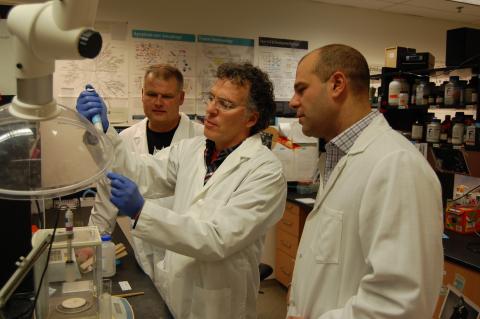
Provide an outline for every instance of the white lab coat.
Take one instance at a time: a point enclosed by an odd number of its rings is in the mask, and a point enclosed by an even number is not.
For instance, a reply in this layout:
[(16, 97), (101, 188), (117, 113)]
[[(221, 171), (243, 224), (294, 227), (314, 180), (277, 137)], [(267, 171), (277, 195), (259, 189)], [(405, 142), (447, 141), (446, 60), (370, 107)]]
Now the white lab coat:
[(256, 318), (256, 301), (259, 285), (259, 265), (266, 231), (278, 222), (283, 213), (286, 199), (286, 182), (280, 161), (262, 144), (259, 134), (249, 137), (233, 152), (229, 155), (204, 186), (206, 167), (204, 160), (205, 137), (184, 140), (153, 156), (140, 156), (126, 152), (119, 138), (115, 138), (115, 133), (109, 130), (108, 134), (115, 145), (115, 157), (113, 170), (129, 177), (136, 181), (142, 194), (146, 197), (170, 195), (175, 192), (173, 210), (165, 208), (146, 200), (136, 227), (132, 232), (133, 236), (167, 248), (165, 259), (156, 265), (154, 282), (175, 318), (202, 318), (215, 319)]
[[(105, 180), (101, 180), (97, 186), (97, 193), (94, 206), (92, 210), (89, 224), (98, 226), (101, 232), (107, 232), (112, 233), (115, 226), (118, 210), (110, 201), (110, 189), (106, 184)], [(162, 260), (164, 256), (165, 249), (158, 246), (153, 246), (149, 243), (137, 237), (133, 237), (133, 246), (136, 258), (143, 270), (153, 279), (154, 265)], [(141, 121), (124, 130), (120, 133), (120, 137), (125, 141), (128, 149), (138, 154), (149, 154), (148, 145), (146, 133), (147, 117)], [(180, 123), (172, 139), (172, 144), (184, 139), (196, 136), (203, 136), (203, 125), (197, 122), (190, 120), (186, 114), (180, 112)], [(173, 204), (173, 197), (166, 197), (164, 198), (154, 199), (159, 205), (168, 208), (172, 208)]]
[(431, 318), (441, 285), (443, 264), (442, 235), (442, 212), (441, 187), (435, 174), (427, 162), (409, 141), (390, 128), (383, 116), (379, 114), (361, 134), (346, 156), (341, 159), (334, 169), (324, 189), (320, 189), (313, 209), (307, 219), (297, 254), (291, 290), (288, 314), (313, 319), (370, 319), (374, 318), (391, 319)]

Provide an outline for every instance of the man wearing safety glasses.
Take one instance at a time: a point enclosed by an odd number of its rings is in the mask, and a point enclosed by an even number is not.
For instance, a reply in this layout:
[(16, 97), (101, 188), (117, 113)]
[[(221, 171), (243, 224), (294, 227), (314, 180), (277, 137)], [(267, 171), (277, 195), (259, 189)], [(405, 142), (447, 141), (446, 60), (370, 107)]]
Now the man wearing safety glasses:
[[(115, 147), (113, 172), (107, 175), (111, 181), (111, 201), (121, 212), (136, 220), (136, 227), (131, 233), (135, 236), (167, 249), (165, 258), (156, 265), (155, 284), (175, 318), (256, 318), (256, 301), (259, 285), (259, 265), (264, 243), (265, 234), (282, 216), (286, 198), (286, 183), (280, 161), (262, 144), (259, 132), (267, 127), (275, 109), (273, 87), (266, 74), (250, 64), (224, 64), (217, 69), (217, 79), (206, 98), (207, 102), (204, 129), (205, 136), (184, 140), (151, 156), (140, 156), (128, 151), (113, 130), (105, 128)], [(83, 92), (76, 109), (89, 120), (97, 114), (105, 114), (100, 98), (96, 93)], [(153, 197), (174, 195), (173, 209), (162, 208), (147, 199)], [(103, 123), (108, 122), (104, 116)]]

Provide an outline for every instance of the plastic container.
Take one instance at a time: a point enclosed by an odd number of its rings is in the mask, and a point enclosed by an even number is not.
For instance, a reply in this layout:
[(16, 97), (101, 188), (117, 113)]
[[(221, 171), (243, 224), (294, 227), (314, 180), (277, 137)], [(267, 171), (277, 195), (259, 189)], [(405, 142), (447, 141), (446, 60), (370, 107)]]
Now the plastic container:
[(459, 82), (459, 77), (457, 76), (451, 76), (449, 82), (445, 85), (444, 98), (444, 103), (445, 107), (457, 107), (460, 105), (461, 93), (461, 88)]
[(416, 79), (412, 85), (411, 93), (410, 98), (410, 105), (416, 105), (416, 89), (418, 85), (420, 82), (420, 80)]
[(428, 98), (430, 94), (430, 90), (428, 82), (421, 80), (419, 84), (417, 85), (416, 90), (416, 105), (419, 106), (428, 106)]
[(115, 244), (111, 241), (111, 237), (108, 233), (101, 236), (102, 242), (102, 277), (109, 277), (114, 276), (116, 272), (115, 253)]
[(411, 138), (411, 139), (417, 141), (421, 141), (423, 138), (423, 124), (419, 121), (418, 120), (412, 125)]
[(389, 85), (388, 98), (388, 104), (391, 106), (398, 106), (399, 104), (399, 95), (401, 91), (402, 87), (402, 79), (397, 77), (391, 81)]
[(464, 122), (458, 119), (454, 122), (452, 129), (452, 144), (455, 145), (461, 145), (463, 144), (464, 134)]
[(469, 146), (475, 146), (475, 142), (476, 128), (475, 122), (471, 122), (466, 128), (465, 140), (465, 144)]
[(426, 137), (426, 141), (429, 143), (439, 143), (440, 141), (441, 126), (440, 121), (439, 119), (432, 119), (432, 120), (427, 126)]
[(409, 96), (408, 92), (401, 91), (399, 95), (399, 101), (398, 105), (399, 109), (404, 109), (408, 108)]

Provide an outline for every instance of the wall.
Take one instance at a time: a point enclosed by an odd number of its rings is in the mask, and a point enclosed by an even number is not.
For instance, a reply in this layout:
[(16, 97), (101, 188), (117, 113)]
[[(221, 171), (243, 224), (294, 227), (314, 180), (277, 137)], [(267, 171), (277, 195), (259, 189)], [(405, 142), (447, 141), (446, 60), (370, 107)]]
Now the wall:
[(16, 83), (14, 74), (15, 70), (13, 60), (14, 59), (12, 47), (13, 43), (12, 39), (7, 29), (6, 23), (6, 19), (0, 19), (0, 85), (0, 95), (12, 95), (16, 94)]
[(223, 1), (219, 0), (203, 1), (184, 0), (168, 1), (145, 0), (134, 3), (127, 0), (101, 0), (96, 20), (117, 21), (125, 21), (135, 28), (143, 28), (169, 32), (178, 32), (245, 37), (263, 36), (296, 39), (309, 41), (310, 49), (334, 42), (348, 44), (360, 50), (366, 57), (370, 64), (384, 64), (384, 47), (396, 45), (413, 47), (420, 51), (429, 51), (436, 56), (437, 61), (444, 61), (446, 36), (446, 30), (465, 25), (445, 21), (348, 7), (329, 5), (307, 0), (265, 0)]

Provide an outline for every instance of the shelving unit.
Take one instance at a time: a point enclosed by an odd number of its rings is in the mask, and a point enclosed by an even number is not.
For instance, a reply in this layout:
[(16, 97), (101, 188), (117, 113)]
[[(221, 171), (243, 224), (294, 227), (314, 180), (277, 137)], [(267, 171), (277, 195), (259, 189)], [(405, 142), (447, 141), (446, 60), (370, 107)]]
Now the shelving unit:
[[(464, 107), (454, 108), (433, 108), (412, 106), (407, 109), (399, 109), (396, 107), (390, 107), (384, 102), (388, 100), (388, 83), (396, 76), (403, 75), (410, 79), (421, 78), (427, 76), (430, 78), (435, 77), (450, 76), (453, 72), (461, 77), (477, 74), (479, 77), (479, 65), (461, 65), (461, 66), (405, 71), (392, 68), (382, 68), (382, 74), (371, 75), (371, 80), (377, 80), (381, 81), (380, 86), (383, 90), (382, 97), (382, 105), (379, 106), (380, 111), (386, 114), (392, 112), (396, 113), (392, 115), (386, 115), (387, 120), (392, 121), (391, 125), (396, 129), (402, 130), (402, 125), (393, 120), (399, 117), (403, 121), (404, 125), (411, 125), (412, 124), (411, 120), (415, 121), (422, 113), (433, 112), (440, 114), (451, 114), (457, 111), (467, 114), (473, 114), (475, 118), (480, 118), (480, 109), (478, 106), (478, 98), (477, 101), (477, 107), (473, 109)], [(478, 81), (477, 93), (478, 91), (480, 94), (480, 81)], [(398, 123), (400, 127), (395, 127)]]

